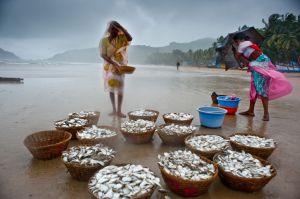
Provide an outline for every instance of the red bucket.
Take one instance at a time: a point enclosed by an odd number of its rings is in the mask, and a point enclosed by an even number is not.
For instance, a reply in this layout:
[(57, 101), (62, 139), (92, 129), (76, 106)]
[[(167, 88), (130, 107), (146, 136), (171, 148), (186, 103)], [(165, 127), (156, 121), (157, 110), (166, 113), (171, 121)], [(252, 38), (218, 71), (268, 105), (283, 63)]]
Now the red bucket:
[(227, 114), (229, 115), (233, 115), (237, 112), (238, 108), (239, 107), (230, 107), (220, 106), (218, 107), (223, 108), (227, 110)]

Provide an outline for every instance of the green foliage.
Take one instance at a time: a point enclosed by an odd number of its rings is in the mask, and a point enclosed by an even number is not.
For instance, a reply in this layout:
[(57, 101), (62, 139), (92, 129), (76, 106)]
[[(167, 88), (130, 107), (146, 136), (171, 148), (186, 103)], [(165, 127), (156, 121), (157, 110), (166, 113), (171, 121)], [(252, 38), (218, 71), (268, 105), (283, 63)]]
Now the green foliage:
[(269, 17), (268, 21), (267, 23), (264, 19), (262, 20), (265, 25), (266, 26), (258, 31), (265, 37), (264, 42), (261, 47), (266, 54), (275, 62), (279, 62), (288, 63), (292, 60), (297, 60), (300, 54), (300, 15), (297, 17), (289, 12), (284, 15), (274, 14)]

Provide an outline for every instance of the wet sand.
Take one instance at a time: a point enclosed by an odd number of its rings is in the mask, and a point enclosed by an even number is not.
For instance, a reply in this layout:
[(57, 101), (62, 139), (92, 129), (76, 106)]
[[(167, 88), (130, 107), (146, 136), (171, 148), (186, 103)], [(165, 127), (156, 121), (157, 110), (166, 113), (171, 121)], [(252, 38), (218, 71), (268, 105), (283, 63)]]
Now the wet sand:
[[(85, 110), (101, 110), (100, 120), (98, 124), (118, 127), (121, 120), (107, 115), (111, 110), (108, 94), (103, 92), (103, 84), (100, 64), (75, 65), (5, 65), (1, 64), (0, 69), (1, 76), (24, 77), (24, 84), (0, 84), (0, 123), (1, 127), (0, 140), (0, 199), (25, 198), (38, 199), (45, 198), (68, 199), (79, 199), (90, 198), (87, 189), (87, 183), (72, 180), (60, 158), (46, 161), (34, 160), (22, 142), (26, 136), (36, 131), (54, 129), (53, 121), (64, 118), (70, 112)], [(227, 71), (212, 69), (181, 68), (181, 71), (177, 72), (175, 67), (142, 66), (137, 68), (135, 74), (126, 76), (125, 87), (124, 112), (142, 108), (156, 109), (162, 113), (183, 111), (194, 115), (193, 125), (199, 125), (199, 119), (196, 109), (201, 106), (211, 104), (210, 94), (213, 90), (220, 94), (228, 94), (235, 93), (242, 98), (239, 110), (245, 110), (248, 105), (249, 74), (244, 71)], [(262, 105), (258, 101), (256, 109), (256, 117), (250, 118), (238, 115), (234, 116), (226, 116), (223, 127), (219, 129), (210, 129), (199, 127), (200, 133), (213, 133), (227, 136), (236, 132), (253, 132), (274, 138), (278, 143), (278, 147), (268, 160), (276, 167), (278, 174), (263, 190), (255, 193), (245, 193), (232, 190), (223, 185), (218, 179), (213, 183), (208, 192), (199, 197), (205, 199), (225, 199), (229, 198), (250, 199), (275, 199), (279, 198), (292, 199), (298, 198), (300, 194), (299, 186), (300, 182), (299, 142), (300, 138), (299, 126), (300, 96), (299, 92), (300, 82), (300, 74), (287, 74), (294, 87), (294, 92), (290, 95), (270, 103), (270, 122), (262, 122)], [(139, 163), (152, 169), (157, 175), (161, 177), (157, 164), (157, 154), (180, 148), (163, 145), (156, 134), (152, 143), (140, 145), (127, 144), (120, 134), (114, 146), (118, 153), (112, 163)], [(160, 114), (157, 124), (161, 125), (163, 121)], [(71, 141), (70, 145), (76, 145), (79, 141)], [(181, 198), (173, 193), (173, 198)], [(151, 198), (157, 198), (156, 194)]]

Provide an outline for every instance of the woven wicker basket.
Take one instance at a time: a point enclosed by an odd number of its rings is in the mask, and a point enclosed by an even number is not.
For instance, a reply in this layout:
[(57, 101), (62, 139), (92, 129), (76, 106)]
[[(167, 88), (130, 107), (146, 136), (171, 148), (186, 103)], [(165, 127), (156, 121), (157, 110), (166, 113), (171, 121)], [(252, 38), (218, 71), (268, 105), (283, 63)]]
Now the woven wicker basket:
[[(70, 174), (73, 178), (78, 180), (81, 181), (88, 181), (92, 175), (93, 175), (99, 170), (110, 164), (113, 159), (112, 157), (108, 162), (106, 162), (104, 166), (100, 165), (101, 164), (88, 166), (86, 165), (82, 165), (77, 163), (73, 163), (65, 162), (63, 161), (68, 170)], [(82, 146), (84, 146), (83, 144)]]
[(165, 123), (167, 124), (171, 124), (174, 123), (172, 124), (185, 125), (190, 125), (192, 123), (193, 119), (193, 118), (186, 120), (176, 120), (170, 119), (165, 117), (165, 115), (166, 115), (168, 114), (164, 114), (163, 117)]
[(196, 130), (195, 130), (190, 134), (179, 134), (169, 135), (162, 131), (161, 130), (163, 127), (169, 125), (167, 124), (162, 124), (164, 125), (160, 125), (155, 132), (158, 134), (164, 144), (176, 146), (181, 145), (179, 146), (184, 146), (185, 142), (185, 139), (189, 136), (196, 132)]
[[(230, 143), (233, 149), (240, 151), (244, 151), (253, 155), (260, 157), (264, 159), (267, 159), (272, 153), (276, 148), (276, 142), (275, 144), (275, 148), (259, 148), (247, 146), (230, 140)], [(229, 136), (230, 137), (236, 135), (251, 135), (263, 138), (267, 138), (266, 137), (254, 134), (246, 134), (240, 133), (236, 133)]]
[[(147, 192), (143, 194), (138, 195), (132, 198), (135, 199), (150, 199), (153, 193), (157, 187), (157, 185), (156, 185), (152, 187), (152, 189)], [(90, 194), (92, 199), (103, 199), (101, 198), (100, 198), (93, 194), (90, 190), (89, 188), (88, 191)], [(126, 164), (117, 164), (114, 166), (124, 166), (128, 164)], [(90, 181), (87, 183), (90, 184)]]
[[(185, 144), (186, 148), (193, 152), (194, 153), (200, 156), (203, 156), (211, 160), (212, 160), (215, 154), (220, 152), (226, 149), (215, 150), (207, 151), (202, 151), (195, 148), (191, 145), (187, 143), (187, 140), (195, 136), (208, 135), (213, 135), (211, 134), (195, 134), (190, 136), (185, 139)], [(225, 136), (217, 135), (219, 136), (227, 140), (228, 140)], [(228, 145), (229, 147), (229, 144)]]
[[(248, 192), (254, 192), (258, 191), (264, 187), (272, 178), (276, 176), (277, 173), (274, 167), (271, 164), (272, 174), (272, 175), (268, 177), (256, 178), (247, 178), (236, 176), (229, 172), (227, 172), (220, 166), (218, 166), (219, 170), (219, 176), (222, 182), (229, 187), (236, 190)], [(261, 161), (261, 162), (264, 166), (269, 165), (270, 165), (268, 162), (263, 159), (256, 156), (252, 156), (255, 158)], [(219, 155), (221, 154), (217, 154), (214, 156), (214, 160)]]
[(155, 129), (145, 132), (141, 133), (131, 133), (124, 131), (121, 129), (120, 130), (122, 134), (126, 140), (127, 142), (135, 144), (141, 144), (150, 142), (152, 139)]
[(156, 122), (157, 118), (158, 118), (159, 112), (155, 110), (145, 109), (146, 111), (150, 111), (156, 113), (154, 116), (137, 116), (132, 114), (132, 112), (133, 112), (135, 111), (128, 112), (129, 119), (132, 120), (136, 120), (140, 119), (147, 120), (151, 121)]
[(50, 159), (58, 157), (61, 155), (62, 151), (66, 149), (72, 136), (70, 133), (64, 131), (60, 131), (51, 130), (47, 131), (41, 131), (30, 135), (25, 138), (23, 143), (31, 153), (35, 159)]
[[(72, 139), (76, 139), (76, 136), (77, 132), (85, 128), (86, 127), (88, 126), (86, 125), (82, 125), (84, 126), (76, 127), (55, 127), (56, 129), (62, 131), (66, 131), (72, 134)], [(57, 122), (61, 121), (63, 120), (57, 120), (59, 121), (55, 121), (54, 124)]]
[(106, 126), (102, 125), (103, 126), (97, 126), (98, 128), (102, 128), (111, 130), (117, 133), (116, 135), (110, 137), (98, 138), (89, 139), (81, 138), (77, 135), (82, 131), (85, 130), (87, 129), (85, 128), (78, 132), (77, 132), (76, 136), (78, 140), (79, 140), (81, 144), (90, 145), (94, 145), (100, 143), (105, 144), (103, 145), (113, 146), (113, 145), (117, 138), (118, 132), (119, 132), (118, 129), (115, 128), (110, 126)]
[[(93, 115), (85, 117), (86, 116), (82, 117), (77, 117), (78, 118), (85, 119), (89, 120), (88, 121), (87, 127), (88, 126), (97, 125), (98, 122), (100, 117), (100, 112), (98, 111), (94, 111), (95, 113), (95, 115)], [(70, 119), (76, 118), (76, 117), (76, 116), (74, 116), (70, 115), (69, 118)]]
[(194, 197), (199, 196), (199, 195), (208, 191), (209, 187), (216, 178), (218, 174), (218, 169), (217, 164), (214, 163), (210, 160), (204, 157), (199, 157), (204, 161), (209, 163), (214, 164), (215, 172), (215, 174), (209, 178), (204, 180), (196, 180), (198, 181), (192, 180), (186, 180), (174, 175), (169, 174), (165, 171), (163, 166), (159, 165), (158, 165), (161, 172), (163, 178), (166, 184), (170, 189), (173, 192), (181, 196), (188, 197)]
[(120, 74), (131, 74), (135, 71), (135, 67), (129, 66), (121, 66), (117, 69), (119, 69)]

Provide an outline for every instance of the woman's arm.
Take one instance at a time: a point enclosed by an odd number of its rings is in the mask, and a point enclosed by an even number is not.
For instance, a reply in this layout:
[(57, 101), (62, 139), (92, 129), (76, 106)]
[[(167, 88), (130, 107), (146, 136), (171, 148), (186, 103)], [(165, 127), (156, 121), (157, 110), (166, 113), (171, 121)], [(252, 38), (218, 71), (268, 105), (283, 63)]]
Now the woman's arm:
[(107, 57), (107, 49), (108, 45), (107, 44), (108, 40), (102, 39), (100, 46), (100, 56), (106, 61), (111, 64), (115, 66), (119, 66), (119, 64), (111, 59), (108, 55)]

